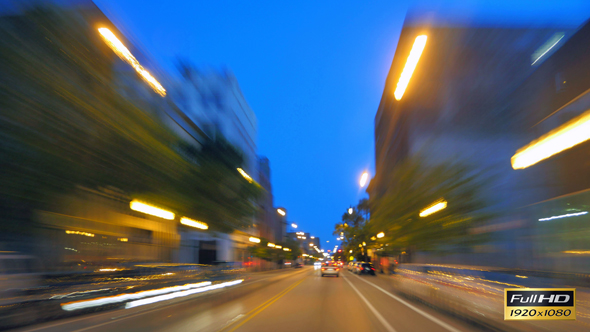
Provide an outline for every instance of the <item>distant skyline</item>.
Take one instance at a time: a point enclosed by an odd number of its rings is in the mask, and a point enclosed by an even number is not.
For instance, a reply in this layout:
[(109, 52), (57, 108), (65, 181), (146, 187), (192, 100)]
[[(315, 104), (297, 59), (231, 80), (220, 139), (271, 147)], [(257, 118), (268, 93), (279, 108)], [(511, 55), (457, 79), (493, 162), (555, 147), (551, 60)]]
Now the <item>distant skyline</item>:
[[(165, 71), (174, 74), (176, 57), (186, 58), (197, 66), (227, 67), (233, 71), (245, 97), (258, 119), (258, 153), (269, 158), (275, 205), (288, 209), (288, 220), (299, 225), (297, 229), (321, 237), (323, 248), (332, 249), (337, 242), (331, 231), (349, 207), (368, 195), (359, 188), (359, 179), (364, 169), (374, 175), (374, 117), (381, 98), (384, 84), (410, 2), (377, 1), (365, 6), (357, 2), (286, 3), (273, 1), (263, 2), (213, 1), (208, 2), (182, 1), (167, 2), (146, 0), (95, 0), (96, 4), (131, 40), (152, 56)], [(472, 24), (492, 25), (500, 20), (527, 25), (579, 25), (590, 16), (590, 1), (451, 1), (423, 1), (413, 7), (413, 13), (434, 10), (445, 15), (452, 15)]]

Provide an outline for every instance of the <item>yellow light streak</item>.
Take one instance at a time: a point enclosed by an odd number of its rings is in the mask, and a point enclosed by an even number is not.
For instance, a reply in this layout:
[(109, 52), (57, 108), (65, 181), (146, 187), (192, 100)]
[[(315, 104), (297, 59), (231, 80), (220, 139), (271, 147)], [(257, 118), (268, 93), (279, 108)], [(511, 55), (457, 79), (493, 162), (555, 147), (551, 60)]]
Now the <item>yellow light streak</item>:
[(379, 238), (383, 238), (385, 236), (384, 232), (381, 232), (377, 234), (376, 237)]
[(272, 247), (273, 248), (277, 246), (273, 243), (268, 243), (267, 245), (268, 247)]
[(444, 209), (447, 207), (447, 203), (445, 200), (441, 200), (434, 203), (430, 206), (421, 211), (420, 212), (419, 216), (421, 217), (425, 217), (432, 214)]
[(65, 230), (66, 234), (82, 235), (85, 236), (89, 237), (93, 237), (96, 235), (91, 233), (78, 231)]
[(282, 209), (278, 208), (280, 209), (277, 209), (277, 211), (281, 216), (285, 216), (286, 214), (286, 212)]
[(251, 242), (255, 243), (259, 243), (262, 241), (258, 238), (254, 237), (250, 237), (249, 240)]
[(118, 241), (124, 242), (128, 242), (128, 238), (118, 238)]
[(292, 251), (288, 248), (283, 248), (284, 251)]
[(169, 220), (173, 220), (175, 216), (172, 212), (165, 210), (140, 202), (134, 199), (130, 204), (130, 209), (140, 212), (158, 217)]
[(563, 151), (571, 148), (590, 139), (590, 110), (559, 127), (544, 135), (517, 151), (511, 159), (513, 169), (523, 169), (531, 166), (539, 162)]
[(208, 225), (206, 223), (194, 220), (186, 217), (182, 217), (180, 221), (181, 224), (188, 226), (194, 227), (199, 229), (206, 230), (208, 229)]
[(421, 35), (416, 38), (401, 75), (395, 90), (394, 95), (396, 100), (401, 100), (402, 97), (408, 85), (414, 71), (420, 58), (426, 43), (427, 39), (427, 35)]
[(124, 61), (134, 68), (139, 75), (146, 81), (155, 92), (162, 96), (162, 97), (166, 95), (166, 90), (162, 86), (145, 68), (141, 66), (139, 62), (117, 37), (107, 28), (99, 28), (98, 30), (105, 42), (114, 52), (118, 56)]
[(238, 172), (250, 183), (254, 182), (253, 181), (253, 179), (241, 168), (237, 168)]
[(563, 251), (563, 253), (570, 254), (590, 254), (590, 251), (571, 250), (567, 251)]
[(280, 245), (275, 245), (275, 249), (282, 249), (282, 246)]

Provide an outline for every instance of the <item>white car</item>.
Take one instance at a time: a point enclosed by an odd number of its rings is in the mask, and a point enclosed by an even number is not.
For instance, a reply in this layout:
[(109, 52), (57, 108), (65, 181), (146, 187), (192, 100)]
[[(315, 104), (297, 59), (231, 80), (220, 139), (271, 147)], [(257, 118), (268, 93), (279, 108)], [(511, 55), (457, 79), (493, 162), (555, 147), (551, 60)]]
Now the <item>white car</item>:
[(339, 274), (340, 268), (336, 263), (332, 262), (329, 263), (323, 264), (321, 268), (321, 274), (322, 278), (324, 275), (334, 275), (339, 278)]

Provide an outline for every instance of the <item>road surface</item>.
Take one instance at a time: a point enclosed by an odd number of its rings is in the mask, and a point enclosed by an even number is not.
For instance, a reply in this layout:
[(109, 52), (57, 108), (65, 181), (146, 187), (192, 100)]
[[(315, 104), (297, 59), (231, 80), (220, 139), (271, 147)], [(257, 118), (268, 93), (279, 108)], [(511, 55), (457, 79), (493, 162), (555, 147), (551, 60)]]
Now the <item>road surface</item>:
[[(338, 277), (322, 277), (312, 266), (286, 272), (285, 277), (254, 292), (219, 305), (208, 305), (197, 298), (175, 303), (163, 303), (154, 307), (138, 308), (134, 311), (122, 309), (88, 315), (21, 328), (19, 331), (41, 331), (46, 332), (69, 331), (88, 331), (92, 332), (105, 331), (249, 331), (335, 331), (344, 332), (375, 331), (396, 332), (417, 331), (442, 332), (479, 331), (478, 327), (466, 323), (418, 303), (400, 297), (392, 291), (389, 281), (386, 277), (358, 276), (345, 271)], [(265, 277), (258, 281), (265, 282)], [(230, 288), (224, 292), (232, 292)]]

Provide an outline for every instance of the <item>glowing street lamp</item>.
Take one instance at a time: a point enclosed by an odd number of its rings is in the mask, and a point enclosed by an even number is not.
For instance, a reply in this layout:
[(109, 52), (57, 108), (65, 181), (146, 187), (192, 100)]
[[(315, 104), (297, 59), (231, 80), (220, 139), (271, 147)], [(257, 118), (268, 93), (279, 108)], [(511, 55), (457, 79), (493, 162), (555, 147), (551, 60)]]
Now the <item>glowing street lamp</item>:
[(114, 53), (136, 70), (143, 80), (147, 82), (154, 91), (163, 97), (166, 95), (166, 90), (162, 86), (145, 68), (141, 66), (139, 62), (117, 37), (107, 28), (99, 28), (98, 30), (107, 45), (112, 49)]
[(384, 236), (384, 232), (381, 232), (377, 234), (376, 237), (379, 238), (383, 238)]
[(191, 219), (186, 217), (182, 217), (180, 221), (180, 223), (184, 225), (193, 227), (201, 229), (206, 230), (208, 229), (208, 225), (206, 223), (194, 220)]
[(277, 213), (281, 215), (282, 216), (286, 216), (286, 211), (284, 209), (280, 208), (278, 208), (277, 211)]
[(366, 170), (361, 176), (359, 183), (361, 188), (365, 187), (366, 183), (367, 184), (369, 176), (369, 174)]
[(399, 101), (402, 97), (407, 87), (423, 51), (427, 40), (427, 35), (421, 35), (416, 38), (407, 60), (407, 61), (400, 77), (394, 93), (395, 99)]
[(446, 201), (441, 199), (421, 211), (420, 212), (419, 216), (421, 217), (425, 217), (444, 209), (448, 206)]
[(526, 146), (518, 150), (511, 159), (513, 169), (523, 169), (533, 165), (541, 161), (584, 142), (590, 140), (590, 110), (586, 112), (548, 133), (533, 141)]
[(258, 238), (254, 237), (250, 237), (249, 240), (251, 242), (255, 243), (259, 243), (262, 241)]
[(249, 183), (253, 183), (253, 179), (241, 168), (237, 168), (237, 170)]
[(155, 216), (158, 217), (169, 220), (173, 220), (175, 216), (172, 212), (162, 209), (156, 207), (145, 203), (140, 202), (136, 200), (130, 201), (130, 207), (132, 210)]
[(348, 213), (351, 215), (353, 213), (353, 209), (351, 206), (348, 210)]
[(292, 228), (296, 229), (298, 227), (297, 224), (293, 223), (291, 225)]
[(272, 247), (273, 248), (277, 246), (273, 243), (268, 243), (267, 245), (268, 247)]

